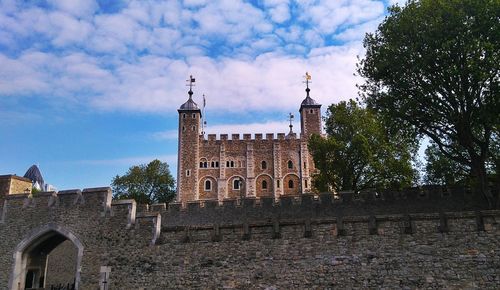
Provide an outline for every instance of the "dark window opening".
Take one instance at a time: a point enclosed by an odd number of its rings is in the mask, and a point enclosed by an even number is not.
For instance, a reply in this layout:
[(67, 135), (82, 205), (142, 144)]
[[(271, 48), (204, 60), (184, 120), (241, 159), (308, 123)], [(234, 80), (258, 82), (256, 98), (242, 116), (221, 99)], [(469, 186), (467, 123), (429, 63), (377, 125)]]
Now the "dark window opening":
[(262, 189), (267, 189), (267, 181), (263, 180), (265, 181), (262, 181)]
[(262, 169), (267, 169), (267, 165), (266, 161), (262, 161), (261, 165)]
[(211, 182), (210, 180), (206, 180), (205, 183), (205, 191), (211, 191)]
[(290, 159), (288, 162), (288, 168), (291, 169), (293, 168), (293, 163)]
[(234, 181), (233, 179), (233, 189), (235, 190), (239, 190), (240, 188), (240, 181), (239, 179), (235, 179)]
[(289, 180), (288, 183), (288, 187), (290, 188), (294, 188), (294, 184), (293, 180)]

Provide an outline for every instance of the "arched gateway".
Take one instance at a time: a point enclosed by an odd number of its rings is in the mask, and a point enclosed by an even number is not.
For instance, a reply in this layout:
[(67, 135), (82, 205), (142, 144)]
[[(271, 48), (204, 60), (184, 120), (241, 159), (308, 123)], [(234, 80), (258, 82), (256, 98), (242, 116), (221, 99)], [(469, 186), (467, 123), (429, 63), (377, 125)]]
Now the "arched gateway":
[(9, 282), (9, 290), (28, 289), (33, 289), (49, 287), (48, 281), (54, 281), (64, 275), (50, 268), (51, 263), (51, 254), (57, 248), (65, 243), (64, 251), (71, 251), (72, 247), (77, 253), (69, 259), (69, 263), (74, 265), (63, 265), (63, 271), (68, 272), (68, 268), (70, 273), (66, 275), (70, 281), (63, 281), (64, 284), (69, 283), (74, 283), (74, 289), (79, 289), (81, 266), (81, 262), (84, 247), (78, 238), (68, 230), (60, 226), (53, 224), (48, 224), (33, 231), (19, 243), (14, 252), (14, 263)]

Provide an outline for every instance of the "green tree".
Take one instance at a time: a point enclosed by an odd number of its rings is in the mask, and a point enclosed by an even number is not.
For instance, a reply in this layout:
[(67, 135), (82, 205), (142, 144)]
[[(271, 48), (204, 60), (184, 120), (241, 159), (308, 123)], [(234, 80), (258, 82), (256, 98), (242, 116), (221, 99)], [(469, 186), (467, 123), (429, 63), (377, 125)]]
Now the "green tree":
[(438, 146), (434, 143), (431, 143), (425, 151), (425, 160), (426, 158), (424, 183), (429, 184), (449, 185), (458, 184), (465, 184), (470, 173), (470, 169), (462, 164), (448, 158), (440, 151)]
[(130, 167), (126, 174), (122, 176), (117, 175), (117, 176), (113, 178), (111, 186), (112, 186), (114, 197), (118, 199), (134, 199), (139, 203), (152, 204), (150, 203), (164, 202), (169, 203), (175, 196), (175, 182), (170, 172), (168, 164), (155, 159), (148, 164), (143, 164)]
[(328, 108), (326, 119), (326, 127), (327, 139), (314, 134), (309, 141), (309, 148), (314, 160), (316, 168), (320, 170), (314, 177), (314, 185), (319, 191), (338, 190), (353, 190), (357, 192), (364, 189), (373, 188), (400, 187), (410, 185), (415, 172), (411, 165), (410, 142), (400, 142), (401, 138), (389, 135), (382, 122), (370, 111), (357, 105), (355, 101), (351, 100), (347, 102), (341, 102)]
[(378, 26), (377, 32), (365, 35), (364, 45), (367, 51), (364, 59), (359, 64), (357, 72), (367, 80), (360, 88), (367, 105), (401, 128), (410, 128), (419, 134), (425, 135), (433, 141), (445, 157), (471, 169), (471, 174), (474, 178), (479, 192), (484, 194), (491, 206), (494, 200), (486, 180), (486, 163), (491, 156), (498, 165), (498, 148), (491, 144), (498, 144), (499, 128), (499, 99), (500, 27), (500, 0), (422, 0), (408, 2), (404, 9), (396, 6), (390, 8), (388, 17)]

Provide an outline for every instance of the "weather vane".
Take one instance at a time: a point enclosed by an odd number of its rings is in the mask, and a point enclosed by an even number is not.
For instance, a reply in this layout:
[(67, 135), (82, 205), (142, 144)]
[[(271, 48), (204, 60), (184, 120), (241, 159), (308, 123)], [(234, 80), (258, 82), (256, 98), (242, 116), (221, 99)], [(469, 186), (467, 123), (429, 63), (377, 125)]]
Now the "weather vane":
[(293, 132), (292, 130), (293, 126), (292, 122), (294, 118), (294, 115), (290, 112), (288, 117), (289, 121), (290, 133), (294, 133)]
[(193, 88), (195, 81), (195, 79), (191, 74), (190, 77), (188, 80), (185, 81), (190, 83), (185, 86), (189, 86), (190, 87), (189, 94), (191, 97), (192, 93), (192, 86)]
[(311, 75), (307, 72), (306, 71), (304, 78), (305, 78), (305, 82), (303, 83), (306, 83), (306, 88), (309, 89), (308, 85), (309, 85), (310, 82), (311, 84)]

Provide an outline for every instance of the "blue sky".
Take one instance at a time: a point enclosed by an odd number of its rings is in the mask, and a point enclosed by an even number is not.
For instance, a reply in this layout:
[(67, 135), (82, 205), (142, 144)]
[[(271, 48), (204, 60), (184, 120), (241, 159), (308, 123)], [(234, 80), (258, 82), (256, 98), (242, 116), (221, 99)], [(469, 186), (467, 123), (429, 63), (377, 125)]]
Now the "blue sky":
[[(125, 173), (128, 167), (158, 158), (169, 163), (175, 177), (177, 144), (177, 109), (187, 98), (186, 80), (191, 73), (196, 79), (194, 99), (201, 105), (202, 94), (206, 95), (207, 133), (248, 133), (287, 132), (287, 112), (296, 113), (304, 94), (303, 75), (307, 71), (312, 75), (311, 96), (326, 107), (341, 100), (357, 97), (356, 84), (363, 81), (353, 75), (358, 56), (363, 56), (362, 38), (366, 32), (374, 31), (385, 15), (387, 7), (397, 0), (303, 0), (207, 1), (203, 0), (159, 1), (29, 0), (25, 1), (0, 0), (0, 174), (23, 174), (33, 164), (38, 164), (46, 181), (61, 189), (108, 186), (113, 176)], [(295, 130), (300, 128), (296, 117)]]

